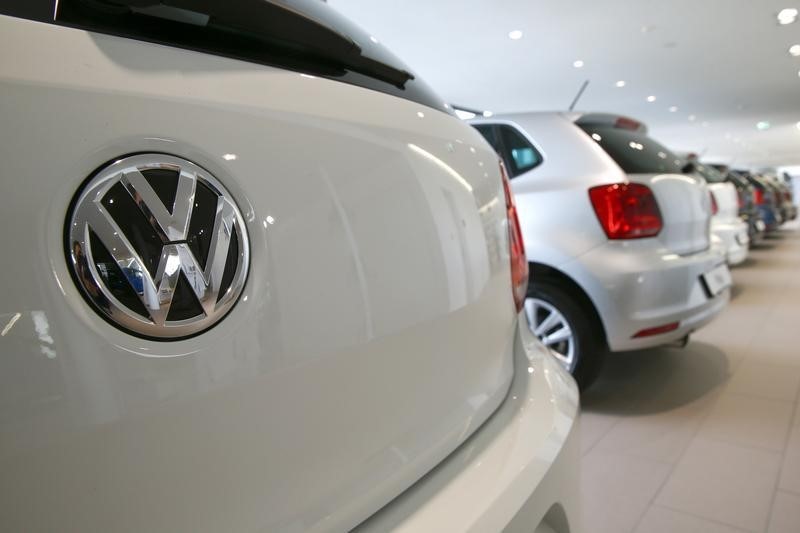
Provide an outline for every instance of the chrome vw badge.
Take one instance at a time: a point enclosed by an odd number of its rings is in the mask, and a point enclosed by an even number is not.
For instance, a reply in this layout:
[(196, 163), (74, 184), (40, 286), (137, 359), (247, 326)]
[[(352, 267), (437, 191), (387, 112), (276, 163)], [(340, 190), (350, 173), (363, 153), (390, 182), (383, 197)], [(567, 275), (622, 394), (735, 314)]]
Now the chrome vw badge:
[(133, 334), (162, 339), (176, 339), (200, 333), (218, 322), (235, 304), (244, 286), (249, 266), (249, 244), (242, 215), (228, 192), (209, 172), (188, 161), (163, 154), (144, 154), (124, 158), (99, 171), (88, 183), (74, 202), (67, 229), (67, 256), (75, 279), (83, 293), (96, 309), (112, 323)]

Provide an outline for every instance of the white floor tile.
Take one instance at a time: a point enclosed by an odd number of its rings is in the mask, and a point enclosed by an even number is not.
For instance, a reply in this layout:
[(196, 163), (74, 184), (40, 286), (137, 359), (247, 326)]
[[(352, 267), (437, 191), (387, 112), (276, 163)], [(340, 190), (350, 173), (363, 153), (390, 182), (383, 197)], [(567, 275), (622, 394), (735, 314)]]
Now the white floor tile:
[[(779, 487), (800, 494), (800, 427), (794, 427), (791, 433), (788, 444), (786, 449), (782, 466)], [(800, 532), (800, 523), (798, 523), (798, 532)]]
[(656, 499), (658, 504), (704, 518), (754, 532), (763, 531), (769, 515), (771, 501), (779, 472), (781, 454), (743, 447), (721, 442), (702, 439), (696, 439), (690, 446)]
[(768, 533), (796, 533), (800, 532), (800, 495), (786, 493), (779, 491), (776, 495), (770, 519)]
[(715, 439), (741, 445), (758, 447), (781, 452), (784, 448), (793, 410), (793, 403), (781, 401), (770, 400), (748, 395), (726, 393), (722, 394), (698, 433), (699, 437)]
[(597, 444), (596, 449), (609, 452), (619, 452), (665, 462), (673, 463), (677, 461), (698, 429), (704, 417), (712, 407), (716, 394), (710, 394), (683, 406), (661, 412), (636, 416), (627, 416), (606, 433)]
[(800, 387), (800, 367), (772, 364), (754, 359), (745, 359), (737, 369), (728, 386), (728, 392), (752, 395), (770, 399), (793, 402)]
[(660, 463), (617, 454), (611, 454), (593, 450), (582, 460), (582, 489), (581, 493), (585, 531), (592, 533), (631, 533), (669, 473), (670, 467)]
[(713, 522), (658, 506), (651, 506), (637, 528), (635, 533), (742, 533), (744, 530)]

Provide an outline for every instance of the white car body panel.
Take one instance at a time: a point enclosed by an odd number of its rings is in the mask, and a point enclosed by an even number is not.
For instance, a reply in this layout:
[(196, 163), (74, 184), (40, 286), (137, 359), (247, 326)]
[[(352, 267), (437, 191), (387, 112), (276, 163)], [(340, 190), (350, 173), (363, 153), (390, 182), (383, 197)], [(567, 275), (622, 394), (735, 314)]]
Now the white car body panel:
[(577, 390), (573, 381), (555, 358), (551, 357), (525, 326), (519, 328), (515, 347), (517, 371), (506, 401), (478, 432), (432, 472), (408, 491), (355, 530), (359, 533), (392, 531), (401, 532), (443, 531), (486, 532), (496, 531), (529, 532), (538, 524), (542, 531), (553, 531), (558, 533), (582, 531), (577, 490), (579, 473), (575, 459), (579, 456), (580, 439), (575, 422), (579, 406)]
[(716, 201), (718, 208), (718, 213), (711, 218), (711, 232), (720, 239), (725, 250), (728, 265), (738, 265), (746, 260), (749, 250), (748, 224), (738, 217), (738, 196), (735, 186), (730, 183), (710, 183), (708, 186)]
[(709, 192), (705, 181), (701, 178), (689, 175), (665, 174), (627, 174), (630, 181), (647, 185), (653, 192), (657, 200), (663, 221), (663, 228), (656, 238), (674, 254), (686, 255), (707, 250), (710, 245), (710, 235), (709, 228), (711, 217)]
[[(5, 186), (15, 197), (2, 212), (0, 243), (14, 255), (5, 255), (0, 403), (0, 511), (5, 529), (21, 531), (326, 531), (352, 528), (405, 490), (466, 440), (504, 401), (513, 376), (516, 317), (511, 293), (506, 212), (496, 155), (477, 133), (455, 118), (413, 102), (342, 83), (190, 51), (0, 16), (0, 99), (4, 107), (0, 156)], [(252, 267), (242, 297), (228, 316), (208, 332), (189, 339), (166, 343), (136, 338), (113, 328), (88, 307), (69, 275), (64, 252), (64, 222), (70, 201), (88, 175), (109, 161), (134, 152), (164, 152), (189, 159), (215, 175), (235, 197), (247, 223)], [(574, 403), (576, 393), (561, 387), (551, 393)], [(554, 503), (546, 491), (537, 493), (540, 501)]]
[[(538, 166), (512, 179), (527, 256), (530, 262), (554, 268), (574, 281), (592, 302), (601, 320), (611, 351), (632, 350), (660, 345), (681, 339), (711, 320), (725, 307), (729, 298), (728, 291), (713, 298), (707, 296), (699, 277), (725, 261), (724, 249), (710, 239), (710, 200), (705, 182), (692, 176), (635, 174), (627, 175), (599, 145), (573, 123), (582, 115), (544, 112), (496, 116), (489, 119), (473, 119), (472, 124), (506, 124), (515, 126), (540, 152), (544, 161)], [(631, 181), (651, 186), (660, 207), (665, 227), (655, 238), (613, 241), (606, 238), (589, 199), (588, 189), (595, 186)], [(653, 336), (632, 338), (638, 331), (679, 321), (677, 330)]]

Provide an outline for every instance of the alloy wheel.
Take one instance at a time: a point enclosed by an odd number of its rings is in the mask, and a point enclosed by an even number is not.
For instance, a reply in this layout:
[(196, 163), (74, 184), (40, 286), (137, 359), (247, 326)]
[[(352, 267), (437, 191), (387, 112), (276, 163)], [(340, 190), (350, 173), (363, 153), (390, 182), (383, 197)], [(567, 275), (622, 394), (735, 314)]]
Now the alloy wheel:
[(576, 361), (576, 344), (573, 329), (563, 314), (550, 303), (538, 298), (528, 297), (525, 301), (524, 308), (530, 330), (544, 345), (551, 349), (556, 358), (569, 372), (573, 371)]

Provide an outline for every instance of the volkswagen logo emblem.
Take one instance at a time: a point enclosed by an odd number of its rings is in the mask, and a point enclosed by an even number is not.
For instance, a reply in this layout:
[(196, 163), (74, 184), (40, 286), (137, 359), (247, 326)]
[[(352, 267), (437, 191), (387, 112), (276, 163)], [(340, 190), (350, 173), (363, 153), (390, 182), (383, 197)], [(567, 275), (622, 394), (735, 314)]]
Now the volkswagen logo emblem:
[(121, 159), (102, 169), (90, 179), (75, 200), (68, 219), (66, 250), (73, 277), (85, 297), (100, 314), (113, 324), (132, 334), (165, 340), (182, 338), (203, 332), (223, 318), (236, 302), (244, 286), (249, 266), (249, 244), (243, 218), (229, 192), (206, 170), (186, 160), (162, 154), (142, 154)]

